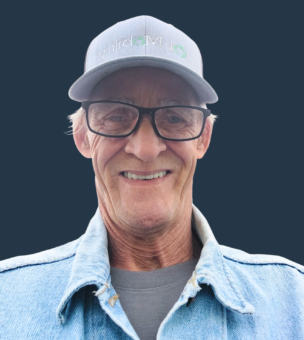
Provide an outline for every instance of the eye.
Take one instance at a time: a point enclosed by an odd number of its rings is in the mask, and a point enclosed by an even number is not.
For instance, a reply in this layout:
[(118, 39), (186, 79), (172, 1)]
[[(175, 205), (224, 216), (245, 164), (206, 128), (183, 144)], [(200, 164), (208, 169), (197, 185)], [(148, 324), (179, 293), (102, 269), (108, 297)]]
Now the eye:
[(183, 120), (176, 116), (170, 116), (167, 118), (169, 123), (178, 123), (182, 121)]
[(109, 120), (115, 122), (120, 122), (124, 119), (123, 118), (122, 116), (113, 116), (109, 117)]

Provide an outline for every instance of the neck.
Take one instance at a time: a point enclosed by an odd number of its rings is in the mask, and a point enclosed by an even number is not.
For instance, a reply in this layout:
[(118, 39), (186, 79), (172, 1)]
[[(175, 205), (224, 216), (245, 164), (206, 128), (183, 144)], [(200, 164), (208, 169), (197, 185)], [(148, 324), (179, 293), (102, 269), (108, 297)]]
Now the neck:
[(192, 208), (172, 227), (164, 227), (156, 233), (143, 236), (134, 235), (127, 232), (123, 228), (119, 228), (110, 217), (103, 205), (99, 203), (99, 208), (105, 222), (108, 234), (109, 246), (108, 245), (110, 266), (131, 271), (150, 271), (182, 263), (195, 258), (199, 258), (202, 248), (201, 242), (196, 234), (192, 233), (191, 224)]

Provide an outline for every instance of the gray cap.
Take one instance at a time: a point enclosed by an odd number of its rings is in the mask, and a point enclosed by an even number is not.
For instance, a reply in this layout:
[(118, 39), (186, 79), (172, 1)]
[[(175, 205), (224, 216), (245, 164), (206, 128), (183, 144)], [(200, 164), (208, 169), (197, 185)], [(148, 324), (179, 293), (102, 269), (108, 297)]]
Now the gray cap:
[(69, 97), (74, 100), (80, 102), (88, 100), (90, 92), (97, 83), (104, 77), (118, 70), (129, 67), (140, 66), (148, 66), (162, 68), (177, 74), (187, 81), (194, 89), (203, 103), (213, 103), (217, 101), (218, 97), (215, 91), (203, 77), (203, 69), (202, 58), (199, 49), (193, 40), (181, 31), (169, 24), (150, 16), (139, 16), (118, 23), (109, 28), (97, 36), (91, 43), (88, 48), (86, 56), (84, 74), (76, 80), (69, 90)]

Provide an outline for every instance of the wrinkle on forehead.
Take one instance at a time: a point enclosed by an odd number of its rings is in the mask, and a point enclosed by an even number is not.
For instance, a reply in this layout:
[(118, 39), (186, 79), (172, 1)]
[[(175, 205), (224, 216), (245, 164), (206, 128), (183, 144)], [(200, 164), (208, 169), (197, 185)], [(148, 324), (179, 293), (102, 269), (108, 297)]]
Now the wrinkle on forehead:
[(193, 105), (197, 106), (200, 104), (198, 96), (190, 84), (178, 75), (166, 70), (158, 68), (142, 66), (143, 67), (133, 67), (120, 70), (113, 73), (100, 80), (91, 91), (90, 100), (117, 100), (141, 106), (143, 101), (150, 106), (179, 105)]

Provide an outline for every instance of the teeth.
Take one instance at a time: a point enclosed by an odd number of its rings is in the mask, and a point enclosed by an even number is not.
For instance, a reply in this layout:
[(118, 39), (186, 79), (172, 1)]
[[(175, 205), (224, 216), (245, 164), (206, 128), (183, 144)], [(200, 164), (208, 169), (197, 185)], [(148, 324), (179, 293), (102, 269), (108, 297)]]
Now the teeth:
[(124, 172), (123, 175), (127, 178), (136, 180), (137, 179), (145, 180), (149, 180), (167, 175), (168, 172), (166, 171), (162, 171), (157, 173), (144, 176), (145, 175), (139, 175), (128, 172)]

